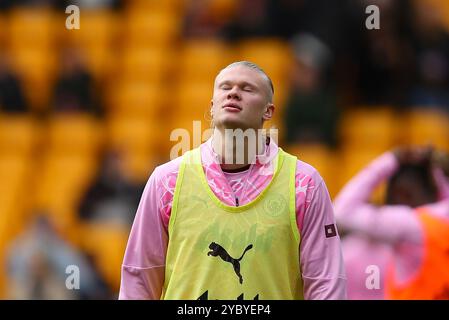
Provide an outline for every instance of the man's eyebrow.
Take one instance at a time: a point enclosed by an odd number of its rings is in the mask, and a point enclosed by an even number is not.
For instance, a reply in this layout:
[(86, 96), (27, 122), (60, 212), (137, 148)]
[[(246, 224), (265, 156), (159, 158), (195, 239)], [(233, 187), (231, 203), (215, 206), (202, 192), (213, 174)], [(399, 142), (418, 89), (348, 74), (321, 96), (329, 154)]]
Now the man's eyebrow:
[(228, 80), (223, 80), (216, 83), (220, 86), (221, 85), (227, 84), (230, 84), (230, 81)]
[[(245, 81), (242, 81), (238, 83), (239, 85), (244, 87), (245, 86), (249, 86), (255, 88), (258, 86), (256, 84)], [(228, 85), (232, 83), (232, 81), (228, 80), (223, 80), (219, 82), (218, 81), (218, 86), (224, 85)]]
[(249, 86), (254, 88), (258, 86), (257, 85), (249, 82), (243, 81), (241, 84), (244, 86)]

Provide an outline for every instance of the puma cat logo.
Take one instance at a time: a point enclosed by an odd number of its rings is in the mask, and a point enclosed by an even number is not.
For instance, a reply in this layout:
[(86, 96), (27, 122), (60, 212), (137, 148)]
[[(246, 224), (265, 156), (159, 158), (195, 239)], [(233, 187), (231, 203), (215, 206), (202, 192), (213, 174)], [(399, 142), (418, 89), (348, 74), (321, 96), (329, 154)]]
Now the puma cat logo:
[(208, 256), (215, 256), (213, 257), (219, 256), (223, 261), (228, 262), (232, 264), (235, 272), (239, 279), (240, 284), (244, 283), (243, 282), (243, 278), (240, 273), (240, 262), (247, 251), (253, 248), (252, 244), (248, 245), (244, 251), (239, 259), (236, 259), (232, 258), (222, 246), (214, 242), (213, 242), (209, 245), (209, 249), (211, 249), (212, 250), (207, 253)]

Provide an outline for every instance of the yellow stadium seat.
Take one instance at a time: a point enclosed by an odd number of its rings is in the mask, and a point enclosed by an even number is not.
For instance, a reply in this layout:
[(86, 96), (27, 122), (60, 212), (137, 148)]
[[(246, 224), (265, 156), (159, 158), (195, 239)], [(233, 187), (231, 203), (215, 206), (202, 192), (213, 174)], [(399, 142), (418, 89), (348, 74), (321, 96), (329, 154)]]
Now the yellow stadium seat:
[[(30, 198), (29, 194), (33, 192), (33, 188), (30, 183), (30, 179), (32, 175), (31, 162), (29, 158), (18, 156), (7, 156), (5, 157), (0, 157), (0, 181), (4, 182), (0, 184), (0, 264), (4, 263), (6, 250), (9, 244), (21, 231), (27, 220), (27, 211), (30, 205)], [(0, 266), (0, 297), (6, 294), (5, 290), (6, 283), (4, 265)]]
[(63, 36), (65, 37), (68, 44), (81, 48), (100, 47), (107, 47), (113, 43), (117, 39), (118, 35), (117, 33), (120, 29), (119, 18), (112, 10), (85, 10), (81, 12), (80, 24), (80, 28), (78, 29), (69, 30), (65, 28)]
[(102, 125), (99, 121), (89, 114), (77, 113), (71, 114), (60, 114), (56, 115), (50, 120), (48, 132), (48, 140), (50, 149), (55, 153), (68, 154), (84, 154), (89, 155), (94, 154), (99, 151), (103, 141), (102, 130)]
[(6, 264), (5, 257), (2, 255), (5, 253), (1, 252), (0, 253), (0, 299), (4, 300), (8, 299), (7, 284), (8, 278), (7, 280), (6, 271)]
[(335, 152), (325, 145), (315, 144), (294, 144), (286, 147), (286, 151), (296, 156), (300, 160), (309, 164), (317, 170), (325, 182), (331, 196), (334, 197), (338, 191), (337, 189), (338, 183), (338, 177), (336, 167), (336, 156)]
[(209, 117), (210, 113), (211, 102), (213, 94), (213, 81), (204, 81), (200, 82), (180, 83), (175, 100), (175, 104), (173, 110), (174, 114), (190, 115), (191, 119), (200, 120), (205, 119), (205, 117)]
[(51, 9), (41, 8), (32, 8), (21, 7), (13, 9), (9, 14), (8, 19), (8, 41), (10, 47), (19, 48), (23, 50), (40, 47), (47, 48), (53, 47), (55, 40), (55, 31), (58, 27), (56, 24), (56, 14)]
[(0, 155), (15, 155), (26, 156), (31, 154), (39, 141), (41, 134), (41, 129), (37, 124), (34, 119), (29, 116), (11, 115), (2, 114), (0, 117)]
[(120, 25), (118, 15), (111, 10), (86, 10), (81, 12), (80, 27), (78, 30), (70, 30), (63, 28), (60, 37), (67, 47), (72, 47), (76, 48), (84, 53), (86, 57), (86, 61), (89, 69), (96, 78), (103, 78), (109, 71), (115, 62), (116, 44), (119, 37)]
[(110, 111), (112, 115), (139, 116), (146, 118), (158, 117), (164, 110), (166, 93), (165, 95), (165, 89), (156, 83), (152, 83), (147, 81), (123, 81), (116, 84), (118, 85), (110, 91), (109, 102), (111, 109)]
[(209, 11), (210, 9), (211, 16), (214, 21), (224, 22), (228, 21), (232, 18), (236, 11), (236, 9), (238, 5), (238, 1), (236, 0), (212, 0), (210, 3)]
[(56, 73), (56, 67), (58, 62), (55, 56), (55, 51), (38, 48), (37, 49), (17, 50), (8, 51), (11, 58), (11, 62), (13, 70), (16, 71), (23, 83), (23, 87), (27, 98), (30, 103), (31, 108), (35, 110), (41, 110), (47, 106), (48, 104), (51, 92), (51, 84), (55, 77)]
[(158, 83), (166, 79), (167, 74), (174, 60), (172, 56), (171, 51), (162, 49), (156, 46), (132, 46), (126, 48), (122, 56), (120, 65), (118, 69), (118, 73), (123, 81), (130, 80), (144, 80)]
[(164, 47), (172, 43), (176, 39), (180, 32), (181, 26), (179, 17), (171, 11), (142, 11), (131, 11), (126, 14), (124, 24), (124, 32), (123, 34), (126, 45), (147, 44), (154, 46)]
[(6, 28), (7, 24), (6, 17), (4, 13), (0, 13), (0, 48), (1, 48), (5, 46), (6, 38)]
[(109, 75), (113, 72), (116, 67), (115, 64), (118, 58), (117, 54), (114, 50), (114, 48), (108, 47), (96, 46), (85, 48), (86, 58), (86, 65), (88, 69), (92, 74), (94, 78), (100, 82), (108, 78)]
[(70, 229), (76, 221), (76, 211), (78, 204), (88, 185), (92, 179), (97, 167), (96, 158), (79, 154), (72, 154), (66, 155), (49, 153), (43, 161), (41, 169), (36, 178), (37, 184), (33, 200), (33, 207), (46, 211), (59, 230), (64, 233), (70, 232)]
[(204, 81), (212, 83), (220, 70), (233, 61), (233, 51), (231, 47), (223, 42), (217, 40), (203, 39), (196, 39), (194, 40), (187, 40), (184, 44), (181, 54), (179, 65), (181, 81)]
[(25, 156), (14, 154), (2, 154), (0, 157), (0, 178), (3, 183), (0, 184), (0, 189), (2, 194), (6, 192), (12, 192), (19, 191), (22, 183), (29, 172), (30, 166), (29, 158)]
[(383, 152), (395, 146), (397, 139), (397, 131), (400, 129), (397, 124), (397, 120), (392, 110), (382, 107), (347, 110), (343, 115), (339, 128), (339, 132), (341, 136), (343, 146), (356, 150), (359, 148), (366, 147), (378, 153)]
[(0, 234), (7, 237), (15, 233), (23, 222), (24, 215), (24, 211), (29, 204), (29, 193), (32, 192), (29, 179), (31, 174), (31, 163), (29, 158), (18, 155), (8, 155), (0, 157), (0, 178), (2, 182), (0, 185), (0, 215), (2, 223), (6, 223), (5, 230), (0, 230)]
[(241, 42), (238, 48), (238, 52), (239, 60), (247, 60), (258, 64), (272, 79), (275, 82), (279, 85), (285, 80), (293, 60), (293, 54), (291, 49), (287, 42), (277, 39), (264, 38), (262, 39), (255, 39), (245, 40)]
[(33, 192), (33, 187), (30, 181), (32, 174), (32, 161), (28, 157), (20, 155), (4, 154), (0, 153), (0, 181), (3, 181), (0, 184), (0, 297), (7, 297), (6, 293), (5, 256), (8, 245), (11, 241), (20, 231), (27, 221), (26, 212), (30, 206), (29, 194)]
[(449, 151), (449, 117), (447, 113), (435, 110), (415, 110), (410, 112), (406, 118), (405, 122), (408, 133), (408, 138), (407, 142), (410, 144), (421, 145), (429, 144), (447, 151)]
[(96, 223), (91, 223), (89, 224), (84, 224), (80, 230), (82, 230), (82, 248), (91, 255), (92, 255), (95, 263), (108, 284), (114, 291), (118, 292), (120, 285), (121, 266), (122, 264), (128, 238), (129, 231), (114, 225), (108, 225)]
[(418, 6), (417, 10), (425, 10), (431, 14), (434, 18), (439, 20), (448, 33), (449, 29), (449, 2), (445, 0), (418, 0)]
[(156, 165), (158, 165), (161, 159), (167, 155), (163, 154), (157, 154), (154, 152), (150, 152), (131, 152), (124, 154), (124, 159), (125, 171), (128, 178), (132, 181), (137, 184), (145, 184)]
[(111, 117), (108, 119), (107, 128), (108, 139), (107, 143), (108, 147), (114, 149), (125, 152), (146, 152), (156, 150), (164, 138), (160, 123), (154, 119), (147, 119), (140, 117), (125, 117)]
[(155, 165), (168, 157), (169, 139), (169, 134), (165, 128), (158, 122), (145, 120), (141, 117), (115, 117), (109, 119), (108, 128), (108, 148), (112, 150), (116, 150), (121, 153), (126, 174), (128, 178), (137, 183), (144, 183), (148, 178)]
[(126, 8), (129, 10), (149, 12), (150, 11), (172, 11), (178, 13), (180, 13), (183, 9), (186, 3), (186, 0), (166, 0), (162, 1), (156, 0), (127, 0), (126, 3)]
[[(367, 144), (365, 147), (356, 148), (344, 147), (339, 153), (335, 159), (334, 164), (338, 163), (342, 165), (338, 166), (338, 190), (340, 190), (344, 185), (364, 168), (373, 160), (383, 153), (370, 148)], [(382, 203), (384, 198), (385, 188), (385, 184), (381, 184), (372, 194), (371, 200), (376, 203)]]

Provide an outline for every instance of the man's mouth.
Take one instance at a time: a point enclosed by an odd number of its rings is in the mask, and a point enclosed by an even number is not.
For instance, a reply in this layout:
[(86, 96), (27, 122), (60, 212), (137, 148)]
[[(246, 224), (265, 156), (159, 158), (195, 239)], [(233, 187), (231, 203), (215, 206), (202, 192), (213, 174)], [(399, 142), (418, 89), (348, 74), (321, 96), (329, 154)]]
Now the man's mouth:
[(242, 109), (239, 105), (232, 103), (228, 103), (224, 105), (223, 108), (230, 111), (241, 111)]

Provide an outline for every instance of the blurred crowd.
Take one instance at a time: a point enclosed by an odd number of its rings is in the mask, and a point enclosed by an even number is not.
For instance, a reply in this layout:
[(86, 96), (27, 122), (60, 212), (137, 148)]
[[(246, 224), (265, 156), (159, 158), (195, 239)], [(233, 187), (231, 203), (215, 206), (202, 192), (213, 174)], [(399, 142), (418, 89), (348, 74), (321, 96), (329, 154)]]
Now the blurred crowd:
[[(340, 113), (348, 106), (361, 105), (374, 107), (387, 105), (400, 110), (404, 108), (439, 108), (449, 113), (449, 41), (446, 12), (440, 8), (442, 1), (413, 0), (383, 1), (346, 0), (337, 2), (322, 0), (314, 1), (300, 0), (247, 0), (243, 1), (221, 0), (210, 0), (186, 1), (179, 0), (184, 6), (180, 35), (181, 39), (202, 38), (219, 39), (231, 43), (250, 38), (278, 38), (288, 42), (294, 56), (289, 74), (289, 93), (285, 103), (286, 112), (285, 121), (287, 142), (318, 141), (334, 147), (338, 142), (337, 127)], [(85, 53), (73, 47), (61, 47), (59, 51), (59, 72), (53, 82), (51, 98), (46, 102), (56, 111), (80, 111), (101, 115), (104, 110), (103, 91), (109, 89), (96, 82), (91, 70), (87, 67)], [(3, 112), (25, 112), (30, 109), (24, 94), (21, 81), (8, 62), (8, 55), (3, 53), (0, 60), (0, 86)], [(59, 1), (45, 0), (24, 0), (20, 1), (1, 1), (1, 10), (5, 12), (19, 6), (50, 6), (60, 11), (70, 4), (78, 5), (83, 10), (117, 10), (120, 16), (127, 6), (125, 2), (114, 0)], [(364, 9), (373, 3), (380, 8), (380, 30), (371, 31), (364, 26), (367, 15)]]
[[(158, 5), (159, 0), (80, 0), (76, 1), (34, 0), (9, 1), (0, 0), (0, 29), (17, 10), (50, 10), (60, 18), (52, 28), (65, 29), (66, 7), (74, 3), (81, 8), (81, 30), (85, 13), (107, 12), (114, 16), (114, 29), (129, 29), (129, 37), (111, 38), (111, 44), (101, 48), (101, 32), (112, 33), (112, 25), (106, 23), (105, 29), (89, 30), (93, 51), (86, 50), (83, 43), (65, 41), (69, 32), (76, 34), (77, 30), (61, 30), (56, 46), (43, 52), (59, 57), (48, 64), (37, 65), (36, 73), (24, 71), (17, 62), (19, 55), (46, 44), (22, 45), (10, 39), (0, 30), (0, 118), (27, 116), (33, 118), (44, 129), (57, 115), (85, 114), (113, 137), (92, 152), (94, 165), (85, 183), (80, 184), (78, 196), (73, 200), (74, 221), (62, 226), (58, 225), (58, 213), (44, 213), (54, 208), (28, 206), (25, 221), (1, 246), (4, 256), (7, 284), (2, 286), (3, 297), (44, 299), (49, 298), (91, 299), (116, 298), (118, 286), (117, 271), (110, 271), (107, 258), (111, 250), (88, 242), (109, 243), (118, 229), (121, 246), (115, 247), (114, 255), (121, 261), (127, 234), (131, 226), (144, 185), (154, 165), (168, 157), (167, 149), (159, 145), (169, 145), (169, 125), (160, 129), (170, 115), (177, 114), (181, 118), (188, 114), (199, 115), (208, 108), (207, 99), (196, 114), (176, 101), (160, 101), (184, 85), (194, 97), (189, 102), (199, 103), (192, 88), (196, 77), (176, 65), (177, 58), (160, 59), (159, 52), (174, 54), (185, 43), (199, 43), (199, 50), (193, 52), (204, 60), (192, 63), (194, 74), (207, 74), (205, 81), (210, 84), (219, 69), (202, 70), (214, 65), (214, 50), (232, 50), (245, 41), (275, 40), (285, 46), (288, 56), (273, 56), (257, 62), (270, 73), (272, 66), (286, 66), (282, 71), (274, 74), (275, 95), (280, 113), (274, 124), (282, 131), (280, 142), (301, 152), (311, 146), (318, 146), (327, 153), (348, 147), (341, 128), (352, 110), (361, 108), (370, 114), (387, 109), (393, 115), (401, 115), (414, 110), (437, 110), (438, 117), (449, 118), (449, 7), (444, 0), (215, 0), (170, 0)], [(159, 5), (164, 7), (162, 17), (173, 17), (173, 38), (162, 39), (151, 10)], [(81, 267), (81, 291), (65, 291), (65, 266), (70, 264)], [(380, 7), (380, 30), (367, 30), (365, 8), (372, 3)], [(128, 69), (127, 53), (132, 50), (143, 54), (142, 60), (129, 60), (134, 69)], [(200, 81), (195, 84), (203, 96), (212, 95)], [(142, 99), (121, 95), (129, 86), (136, 97), (144, 91)], [(320, 170), (326, 179), (326, 170), (321, 171), (319, 160), (312, 156), (309, 162)], [(202, 43), (220, 42), (210, 53)], [(84, 231), (74, 236), (66, 229), (75, 226)], [(251, 60), (247, 55), (232, 55), (232, 59)], [(148, 132), (148, 139), (143, 142), (135, 137)], [(169, 72), (160, 75), (157, 71), (164, 64)], [(7, 155), (8, 149), (1, 149), (0, 158)], [(38, 156), (40, 149), (36, 148), (31, 158)], [(162, 20), (160, 26), (169, 24), (171, 20)], [(76, 146), (75, 140), (64, 144)], [(177, 120), (172, 125), (180, 126), (181, 121)]]

